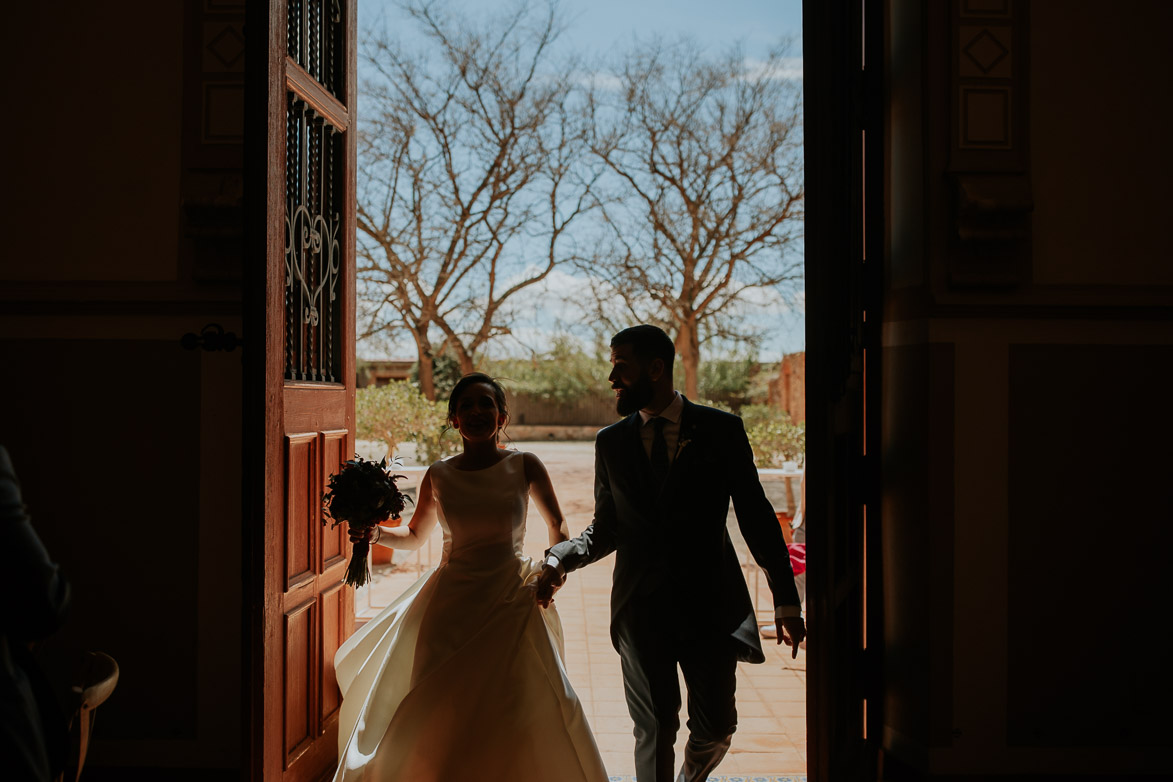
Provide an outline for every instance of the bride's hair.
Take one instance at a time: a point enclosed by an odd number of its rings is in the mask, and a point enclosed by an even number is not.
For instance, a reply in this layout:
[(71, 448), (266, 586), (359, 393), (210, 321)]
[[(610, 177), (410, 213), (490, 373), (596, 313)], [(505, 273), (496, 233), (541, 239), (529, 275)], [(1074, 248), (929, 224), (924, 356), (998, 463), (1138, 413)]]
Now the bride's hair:
[(505, 389), (498, 380), (484, 373), (474, 372), (463, 376), (454, 386), (448, 400), (448, 423), (450, 427), (456, 416), (456, 405), (460, 397), (469, 386), (479, 383), (487, 384), (493, 389), (495, 400), (499, 409), (506, 419), (501, 428), (508, 424), (509, 416)]

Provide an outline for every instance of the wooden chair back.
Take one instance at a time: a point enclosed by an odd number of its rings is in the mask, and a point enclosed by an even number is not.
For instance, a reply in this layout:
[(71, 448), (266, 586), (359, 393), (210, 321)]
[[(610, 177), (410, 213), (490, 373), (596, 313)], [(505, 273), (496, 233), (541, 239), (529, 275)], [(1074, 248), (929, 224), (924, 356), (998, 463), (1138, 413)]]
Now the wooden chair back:
[(64, 769), (58, 782), (77, 782), (81, 774), (92, 734), (96, 708), (110, 696), (118, 681), (119, 669), (115, 659), (101, 652), (88, 652), (83, 660), (77, 684), (71, 687), (74, 700), (68, 731), (68, 745)]

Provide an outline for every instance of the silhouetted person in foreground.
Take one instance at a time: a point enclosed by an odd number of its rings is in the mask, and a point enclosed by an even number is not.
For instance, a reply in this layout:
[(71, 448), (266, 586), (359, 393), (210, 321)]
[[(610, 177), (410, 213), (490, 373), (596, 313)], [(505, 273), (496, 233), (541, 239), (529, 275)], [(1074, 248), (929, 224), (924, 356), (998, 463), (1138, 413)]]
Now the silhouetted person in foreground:
[(566, 574), (616, 551), (611, 607), (613, 643), (620, 655), (626, 698), (636, 733), (635, 762), (639, 782), (668, 782), (673, 779), (674, 749), (681, 703), (677, 667), (682, 671), (687, 689), (689, 737), (679, 781), (706, 780), (729, 749), (736, 725), (735, 676), (737, 661), (764, 662), (754, 609), (726, 524), (729, 502), (732, 498), (740, 530), (754, 558), (764, 570), (774, 596), (776, 619), (783, 630), (778, 640), (796, 649), (806, 635), (787, 548), (774, 511), (763, 492), (741, 418), (690, 402), (672, 388), (673, 342), (655, 326), (641, 325), (620, 331), (612, 340), (610, 384), (616, 393), (617, 410), (627, 418), (600, 431), (596, 440), (594, 522), (578, 537), (552, 546), (538, 582), (538, 602), (548, 601)]
[(32, 659), (30, 646), (50, 635), (60, 626), (69, 603), (69, 587), (33, 529), (22, 502), (20, 487), (7, 451), (0, 445), (0, 598), (3, 602), (0, 619), (0, 773), (5, 779), (49, 781), (60, 771), (64, 752), (65, 724), (51, 688)]

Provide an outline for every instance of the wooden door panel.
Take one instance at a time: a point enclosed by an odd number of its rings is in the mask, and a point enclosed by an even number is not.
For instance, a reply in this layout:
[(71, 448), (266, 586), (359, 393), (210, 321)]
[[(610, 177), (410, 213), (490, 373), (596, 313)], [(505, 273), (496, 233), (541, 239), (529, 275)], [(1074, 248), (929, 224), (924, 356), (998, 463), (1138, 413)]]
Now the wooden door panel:
[[(351, 441), (349, 429), (325, 429), (315, 432), (293, 432), (286, 435), (285, 485), (287, 501), (284, 532), (286, 559), (285, 591), (281, 597), (285, 612), (283, 676), (284, 700), (284, 768), (286, 779), (312, 778), (331, 757), (341, 699), (333, 664), (334, 655), (353, 627), (353, 591), (343, 584), (350, 548), (343, 524), (333, 528), (325, 521), (320, 498), (331, 475), (338, 471)], [(333, 410), (310, 407), (319, 421), (327, 424), (344, 417), (336, 404)], [(294, 399), (321, 401), (319, 397), (299, 393)], [(333, 392), (324, 398), (337, 401), (340, 397)], [(300, 417), (308, 417), (304, 406)]]
[(307, 675), (314, 652), (313, 638), (314, 634), (315, 602), (312, 598), (285, 612), (284, 675), (284, 745), (285, 767), (289, 768), (305, 750), (314, 736), (311, 678)]
[(314, 497), (317, 487), (316, 467), (317, 435), (313, 433), (286, 434), (286, 466), (285, 473), (286, 499), (284, 539), (285, 543), (285, 581), (287, 590), (313, 577), (315, 569), (313, 524), (316, 518)]
[(313, 385), (307, 384), (291, 385), (284, 388), (282, 392), (284, 412), (283, 422), (287, 432), (328, 430), (341, 429), (347, 426), (347, 388), (340, 385), (330, 384)]
[[(325, 431), (320, 433), (321, 470), (320, 479), (322, 490), (328, 485), (329, 478), (339, 470), (345, 459), (344, 455), (347, 444), (348, 429)], [(332, 526), (328, 523), (320, 524), (320, 571), (324, 573), (346, 559), (348, 541), (345, 525)]]
[(341, 704), (341, 696), (332, 662), (335, 654), (344, 639), (345, 626), (344, 619), (349, 603), (345, 598), (348, 590), (340, 581), (336, 581), (333, 586), (321, 592), (319, 598), (319, 608), (320, 624), (319, 628), (320, 652), (323, 662), (319, 701), (320, 733), (325, 732), (327, 728), (334, 720)]

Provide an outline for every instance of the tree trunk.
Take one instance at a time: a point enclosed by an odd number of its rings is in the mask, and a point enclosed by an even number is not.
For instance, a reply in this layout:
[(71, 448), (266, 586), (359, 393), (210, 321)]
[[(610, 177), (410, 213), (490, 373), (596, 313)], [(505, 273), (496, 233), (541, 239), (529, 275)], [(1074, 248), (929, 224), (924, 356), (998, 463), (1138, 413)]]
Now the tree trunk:
[(683, 367), (685, 383), (684, 395), (691, 400), (698, 400), (698, 383), (700, 355), (698, 330), (695, 322), (691, 323), (681, 323), (675, 346)]
[(418, 351), (418, 368), (419, 382), (421, 393), (430, 401), (435, 401), (436, 395), (434, 377), (434, 360), (429, 349), (424, 349), (420, 348)]
[(466, 375), (476, 370), (472, 354), (467, 351), (459, 342), (456, 346), (456, 351), (462, 375)]

